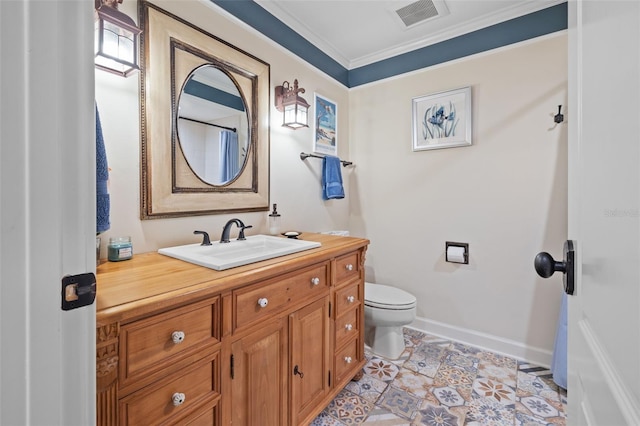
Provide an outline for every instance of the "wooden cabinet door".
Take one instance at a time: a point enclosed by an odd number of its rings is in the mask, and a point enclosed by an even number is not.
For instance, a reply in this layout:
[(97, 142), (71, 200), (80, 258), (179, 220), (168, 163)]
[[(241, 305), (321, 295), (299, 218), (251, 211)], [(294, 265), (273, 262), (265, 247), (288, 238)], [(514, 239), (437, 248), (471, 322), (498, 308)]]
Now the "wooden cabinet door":
[(312, 303), (289, 315), (291, 357), (290, 370), (291, 425), (299, 425), (311, 411), (318, 407), (318, 403), (329, 393), (329, 371), (330, 365), (329, 342), (329, 301), (328, 297)]
[(258, 326), (259, 330), (233, 343), (232, 348), (233, 365), (232, 369), (231, 400), (233, 426), (283, 426), (288, 424), (287, 407), (288, 373), (288, 338), (286, 317), (265, 323), (264, 326)]

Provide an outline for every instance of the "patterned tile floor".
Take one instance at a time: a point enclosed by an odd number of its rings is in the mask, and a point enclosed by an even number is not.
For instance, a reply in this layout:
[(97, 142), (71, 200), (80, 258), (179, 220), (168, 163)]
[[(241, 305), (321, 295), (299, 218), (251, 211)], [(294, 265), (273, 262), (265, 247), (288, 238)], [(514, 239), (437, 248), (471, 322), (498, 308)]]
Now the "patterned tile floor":
[(342, 426), (346, 425), (411, 426), (424, 425), (451, 426), (456, 425), (499, 426), (566, 425), (566, 391), (553, 383), (549, 376), (549, 371), (511, 358), (428, 335), (413, 329), (404, 328), (407, 349), (398, 360), (388, 360), (366, 351), (367, 363), (363, 369), (365, 374), (359, 381), (352, 381), (310, 425), (315, 426)]

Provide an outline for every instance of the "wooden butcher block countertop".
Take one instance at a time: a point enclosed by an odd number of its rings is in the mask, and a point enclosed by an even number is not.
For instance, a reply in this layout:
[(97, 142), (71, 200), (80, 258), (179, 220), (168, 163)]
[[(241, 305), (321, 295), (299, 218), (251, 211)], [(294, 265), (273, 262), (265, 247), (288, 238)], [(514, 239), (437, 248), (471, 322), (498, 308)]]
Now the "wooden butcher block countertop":
[(130, 260), (118, 262), (106, 262), (97, 267), (97, 309), (96, 318), (98, 327), (115, 321), (126, 322), (163, 310), (170, 306), (177, 306), (205, 298), (265, 279), (276, 276), (284, 271), (289, 271), (307, 266), (330, 258), (334, 258), (368, 245), (369, 241), (361, 238), (337, 236), (325, 234), (303, 233), (298, 239), (320, 242), (321, 247), (225, 270), (219, 271), (196, 265), (153, 252), (134, 255)]

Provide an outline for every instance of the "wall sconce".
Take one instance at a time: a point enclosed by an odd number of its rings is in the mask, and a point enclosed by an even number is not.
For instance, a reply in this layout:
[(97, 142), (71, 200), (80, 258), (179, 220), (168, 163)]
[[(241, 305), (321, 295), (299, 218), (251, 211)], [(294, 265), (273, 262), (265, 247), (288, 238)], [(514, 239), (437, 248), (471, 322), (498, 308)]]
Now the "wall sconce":
[(118, 4), (124, 0), (95, 0), (95, 29), (94, 42), (95, 64), (96, 68), (117, 74), (126, 77), (139, 70), (138, 59), (138, 38), (142, 30), (137, 27), (133, 19), (117, 9)]
[(298, 79), (294, 80), (293, 88), (291, 88), (289, 82), (285, 81), (281, 86), (275, 86), (275, 105), (277, 110), (284, 113), (282, 126), (296, 129), (304, 127), (308, 127), (308, 111), (309, 105), (304, 98), (298, 96), (298, 93), (305, 93), (305, 88), (298, 88)]

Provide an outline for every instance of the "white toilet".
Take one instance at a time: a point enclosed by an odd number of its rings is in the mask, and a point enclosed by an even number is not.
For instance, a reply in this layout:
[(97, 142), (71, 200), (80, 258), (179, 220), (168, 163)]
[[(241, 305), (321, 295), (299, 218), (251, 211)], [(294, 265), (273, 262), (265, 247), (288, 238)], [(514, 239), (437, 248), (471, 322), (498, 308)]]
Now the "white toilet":
[(375, 354), (391, 359), (398, 359), (405, 349), (405, 345), (402, 327), (411, 323), (416, 317), (416, 298), (404, 290), (384, 285), (365, 282), (365, 302), (364, 306), (365, 322), (365, 342)]

